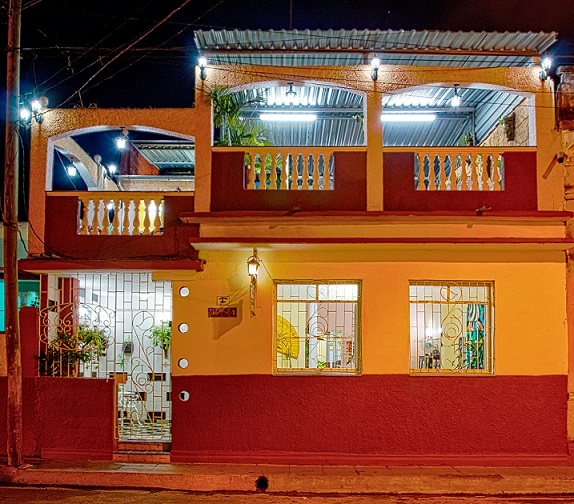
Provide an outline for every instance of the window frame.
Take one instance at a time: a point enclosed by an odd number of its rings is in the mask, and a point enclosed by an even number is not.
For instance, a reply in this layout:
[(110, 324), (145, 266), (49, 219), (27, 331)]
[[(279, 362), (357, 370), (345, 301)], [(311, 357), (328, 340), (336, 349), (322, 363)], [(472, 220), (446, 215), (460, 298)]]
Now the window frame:
[[(495, 282), (491, 280), (416, 280), (410, 279), (408, 284), (409, 290), (409, 345), (408, 364), (409, 374), (415, 376), (493, 376), (495, 371), (494, 361), (495, 325)], [(468, 316), (468, 305), (484, 305), (484, 349), (484, 368), (446, 368), (441, 365), (443, 357), (442, 348), (443, 333), (441, 327), (439, 363), (439, 368), (427, 363), (427, 354), (425, 348), (423, 357), (418, 353), (413, 355), (413, 345), (418, 351), (421, 341), (418, 337), (413, 341), (413, 328), (418, 326), (417, 318), (413, 322), (412, 304), (423, 304), (424, 302), (438, 306), (452, 306), (461, 305), (467, 307), (466, 312), (461, 312), (465, 318), (459, 319), (461, 329), (454, 339), (464, 338), (468, 330), (468, 321), (464, 319)], [(462, 289), (485, 288), (485, 301), (461, 298), (461, 302), (450, 301), (443, 303), (433, 297), (432, 301), (424, 301), (415, 297), (411, 294), (412, 287), (451, 288), (453, 285)], [(424, 360), (426, 367), (412, 367), (413, 360), (418, 361), (418, 366), (422, 357)], [(427, 337), (426, 329), (423, 335), (425, 346)], [(441, 326), (445, 325), (445, 318), (441, 322)], [(426, 311), (423, 316), (426, 324)], [(435, 361), (433, 355), (431, 362)], [(433, 308), (432, 314), (436, 314)], [(461, 356), (463, 351), (459, 350)], [(465, 330), (465, 320), (467, 324)]]
[[(273, 375), (280, 376), (359, 376), (362, 372), (362, 340), (361, 336), (362, 298), (362, 279), (330, 279), (326, 280), (296, 279), (273, 279), (273, 316), (272, 320), (273, 328), (272, 360), (273, 364)], [(310, 367), (306, 368), (287, 368), (278, 366), (278, 356), (277, 323), (279, 314), (278, 303), (290, 301), (278, 300), (278, 285), (357, 285), (357, 300), (325, 300), (326, 303), (355, 303), (354, 328), (354, 353), (355, 367), (351, 368)], [(313, 302), (308, 299), (293, 299), (293, 302), (306, 303)], [(303, 338), (299, 337), (300, 342), (308, 339), (307, 335)]]

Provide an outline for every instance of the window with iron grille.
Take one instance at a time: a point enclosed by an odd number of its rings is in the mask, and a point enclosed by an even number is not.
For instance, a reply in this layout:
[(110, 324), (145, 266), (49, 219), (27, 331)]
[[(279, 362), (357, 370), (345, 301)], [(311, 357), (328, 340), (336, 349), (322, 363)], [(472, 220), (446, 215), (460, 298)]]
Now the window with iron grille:
[(493, 373), (493, 335), (494, 331), (493, 316), (494, 312), (493, 293), (493, 283), (481, 281), (410, 281), (410, 372), (424, 373), (441, 372), (468, 373)]
[(360, 340), (359, 333), (361, 290), (361, 281), (346, 280), (318, 281), (303, 280), (299, 281), (279, 280), (274, 282), (275, 318), (274, 324), (275, 352), (275, 372), (280, 373), (360, 373)]

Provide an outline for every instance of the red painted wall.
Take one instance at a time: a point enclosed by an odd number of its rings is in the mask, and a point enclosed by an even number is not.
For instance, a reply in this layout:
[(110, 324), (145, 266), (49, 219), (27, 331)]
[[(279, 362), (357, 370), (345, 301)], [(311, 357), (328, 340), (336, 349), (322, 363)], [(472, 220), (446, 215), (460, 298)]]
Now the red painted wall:
[(189, 237), (198, 236), (198, 226), (186, 225), (182, 224), (179, 220), (179, 213), (193, 211), (194, 207), (194, 196), (165, 196), (165, 227), (163, 236), (78, 236), (77, 231), (77, 197), (72, 193), (68, 196), (46, 196), (46, 252), (68, 257), (83, 259), (134, 258), (171, 257), (197, 259), (197, 253), (189, 244)]
[[(85, 460), (92, 459), (111, 460), (114, 446), (114, 380), (82, 379), (42, 377), (38, 378), (25, 378), (23, 386), (23, 404), (24, 456), (35, 457)], [(6, 407), (7, 377), (0, 377), (0, 445), (0, 454), (5, 455), (7, 442), (6, 423)]]
[(302, 211), (366, 211), (366, 152), (335, 152), (335, 183), (334, 190), (319, 191), (297, 190), (285, 191), (267, 190), (244, 190), (244, 153), (213, 152), (212, 157), (212, 176), (211, 211), (290, 211), (297, 208)]
[(512, 152), (504, 154), (505, 184), (505, 191), (414, 191), (414, 153), (384, 153), (383, 195), (385, 211), (474, 211), (484, 206), (491, 207), (493, 211), (506, 210), (537, 210), (537, 193), (536, 152)]
[[(271, 463), (332, 463), (336, 464), (385, 463), (535, 464), (566, 463), (567, 454), (566, 411), (567, 376), (522, 377), (518, 376), (481, 377), (411, 377), (404, 375), (366, 375), (358, 377), (250, 376), (203, 376), (173, 377), (173, 428), (172, 461), (205, 462), (231, 461)], [(178, 396), (183, 389), (190, 393), (190, 401), (182, 402)]]

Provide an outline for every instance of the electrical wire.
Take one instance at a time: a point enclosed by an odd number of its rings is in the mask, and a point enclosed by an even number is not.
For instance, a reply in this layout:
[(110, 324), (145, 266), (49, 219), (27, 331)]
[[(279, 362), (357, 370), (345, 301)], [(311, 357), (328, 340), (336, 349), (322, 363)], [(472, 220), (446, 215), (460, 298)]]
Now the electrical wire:
[(58, 105), (62, 106), (69, 102), (75, 95), (79, 93), (98, 75), (108, 66), (115, 61), (132, 47), (134, 46), (150, 34), (184, 7), (193, 0), (184, 0), (180, 6), (174, 9), (158, 22), (117, 53), (117, 54), (108, 61), (83, 84), (71, 95)]

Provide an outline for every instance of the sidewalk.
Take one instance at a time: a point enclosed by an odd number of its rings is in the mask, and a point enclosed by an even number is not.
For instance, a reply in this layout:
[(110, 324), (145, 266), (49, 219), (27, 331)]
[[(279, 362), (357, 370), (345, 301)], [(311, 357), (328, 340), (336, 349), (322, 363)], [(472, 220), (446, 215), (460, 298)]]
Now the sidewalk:
[(267, 493), (293, 493), (324, 494), (340, 493), (399, 494), (476, 494), (489, 495), (512, 494), (574, 494), (574, 467), (464, 467), (442, 466), (438, 467), (416, 466), (299, 466), (216, 464), (145, 464), (86, 461), (40, 461), (19, 469), (10, 468), (5, 465), (0, 465), (0, 484), (113, 488), (163, 489), (204, 492), (255, 492), (258, 484)]

